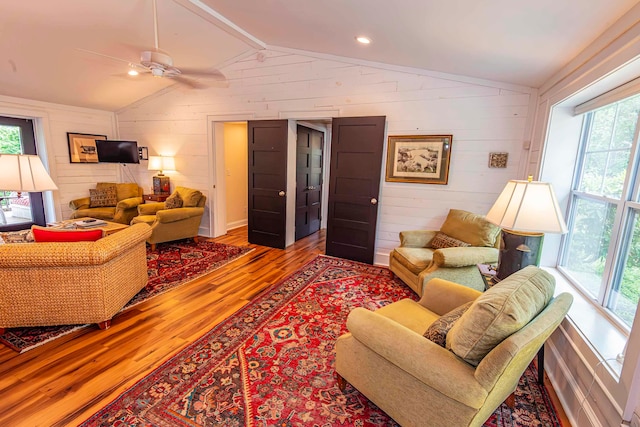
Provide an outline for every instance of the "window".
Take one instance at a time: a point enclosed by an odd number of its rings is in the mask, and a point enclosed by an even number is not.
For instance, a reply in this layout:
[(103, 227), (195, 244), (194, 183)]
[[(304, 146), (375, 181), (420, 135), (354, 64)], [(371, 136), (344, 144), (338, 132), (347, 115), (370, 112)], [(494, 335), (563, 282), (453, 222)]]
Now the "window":
[(640, 94), (584, 114), (581, 144), (571, 196), (568, 221), (569, 233), (563, 243), (561, 267), (582, 290), (610, 313), (626, 330), (631, 328), (640, 296), (640, 230), (638, 188), (640, 181), (637, 177), (639, 169), (637, 134), (640, 108)]

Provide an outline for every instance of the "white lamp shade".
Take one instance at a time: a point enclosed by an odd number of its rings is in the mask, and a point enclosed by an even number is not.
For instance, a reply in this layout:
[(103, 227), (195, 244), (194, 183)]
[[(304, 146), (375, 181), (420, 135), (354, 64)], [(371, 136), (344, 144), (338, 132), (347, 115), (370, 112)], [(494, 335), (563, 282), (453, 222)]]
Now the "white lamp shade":
[(6, 191), (35, 192), (39, 192), (58, 189), (44, 167), (39, 157), (35, 155), (0, 154), (0, 189)]
[(568, 231), (551, 184), (542, 182), (533, 182), (521, 180), (510, 180), (486, 216), (487, 220), (503, 228), (520, 231), (529, 232), (556, 233), (564, 234)]
[(149, 156), (148, 170), (167, 171), (175, 171), (175, 162), (174, 157), (166, 156)]

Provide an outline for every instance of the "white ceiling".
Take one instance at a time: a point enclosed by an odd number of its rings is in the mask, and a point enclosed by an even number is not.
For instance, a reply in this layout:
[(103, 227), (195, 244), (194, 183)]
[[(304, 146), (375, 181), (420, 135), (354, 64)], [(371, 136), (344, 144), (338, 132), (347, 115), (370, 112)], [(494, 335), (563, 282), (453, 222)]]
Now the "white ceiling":
[[(177, 67), (204, 70), (222, 69), (236, 58), (264, 47), (276, 46), (475, 77), (534, 87), (538, 87), (638, 2), (634, 0), (446, 0), (339, 0), (157, 0), (160, 49), (169, 53)], [(125, 76), (127, 61), (138, 63), (140, 51), (153, 49), (154, 43), (152, 0), (0, 0), (0, 94), (77, 106), (117, 110), (172, 84), (172, 80)], [(368, 46), (358, 45), (353, 38), (363, 33), (374, 41)], [(86, 50), (124, 59), (123, 62), (86, 52)]]

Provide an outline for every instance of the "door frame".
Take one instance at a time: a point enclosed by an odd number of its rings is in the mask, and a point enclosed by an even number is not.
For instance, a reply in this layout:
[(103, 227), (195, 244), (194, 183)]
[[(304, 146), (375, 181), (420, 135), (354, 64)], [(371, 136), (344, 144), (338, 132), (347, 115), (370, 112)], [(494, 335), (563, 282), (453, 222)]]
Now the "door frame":
[[(251, 120), (259, 120), (264, 118), (256, 118), (254, 113), (239, 114), (207, 115), (209, 181), (208, 186), (210, 195), (207, 202), (210, 212), (209, 219), (210, 237), (218, 237), (226, 234), (226, 184), (224, 138), (224, 122), (247, 122)], [(287, 222), (285, 245), (289, 246), (295, 242), (295, 195), (296, 181), (295, 168), (296, 130), (298, 124), (323, 132), (325, 140), (323, 156), (323, 181), (328, 183), (331, 139), (331, 125), (327, 123), (326, 127), (308, 120), (315, 120), (331, 122), (332, 116), (325, 117), (308, 117), (304, 119), (298, 119), (286, 118), (289, 122), (288, 139), (288, 159), (286, 224)], [(326, 227), (328, 199), (328, 190), (323, 185), (322, 196), (322, 214), (321, 229)], [(268, 117), (263, 120), (270, 120)]]

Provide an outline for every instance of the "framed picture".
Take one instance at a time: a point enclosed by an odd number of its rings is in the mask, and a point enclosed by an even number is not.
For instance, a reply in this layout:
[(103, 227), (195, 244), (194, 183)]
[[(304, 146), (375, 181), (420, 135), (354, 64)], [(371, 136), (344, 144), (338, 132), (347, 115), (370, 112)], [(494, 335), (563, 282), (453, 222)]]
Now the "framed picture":
[(69, 157), (71, 163), (98, 163), (98, 158), (95, 140), (107, 140), (107, 135), (99, 135), (76, 133), (67, 132), (68, 143), (69, 147)]
[(447, 185), (452, 141), (452, 135), (409, 135), (407, 136), (388, 136), (388, 144), (386, 174), (386, 181), (393, 182), (403, 182)]

